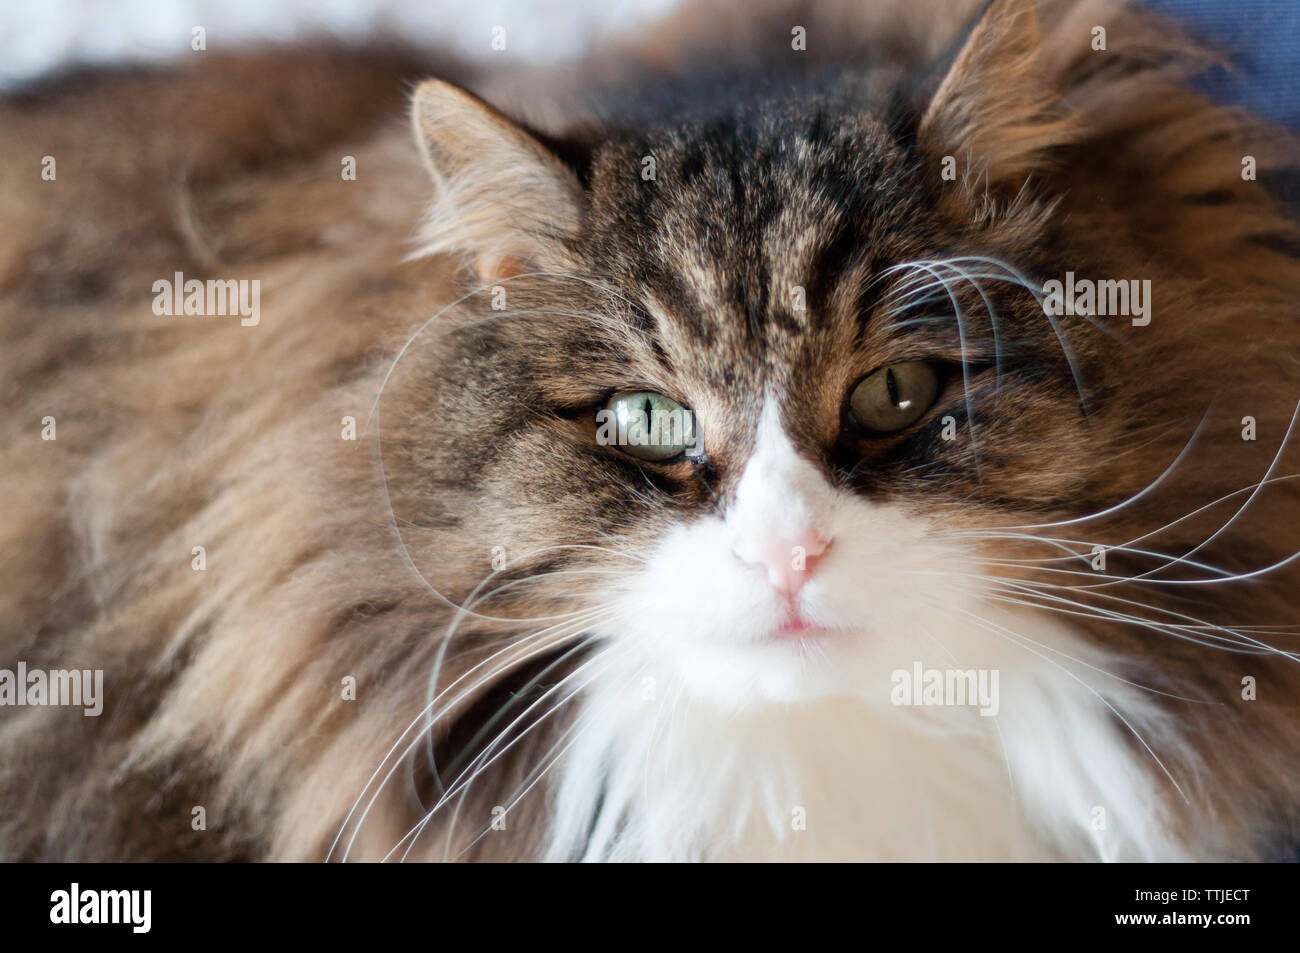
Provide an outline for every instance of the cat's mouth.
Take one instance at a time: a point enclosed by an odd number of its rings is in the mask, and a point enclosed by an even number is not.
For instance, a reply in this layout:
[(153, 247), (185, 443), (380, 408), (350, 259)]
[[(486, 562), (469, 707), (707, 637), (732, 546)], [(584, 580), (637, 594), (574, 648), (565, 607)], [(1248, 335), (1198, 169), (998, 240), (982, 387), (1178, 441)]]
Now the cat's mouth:
[(782, 639), (801, 639), (814, 638), (827, 634), (827, 630), (820, 628), (803, 617), (797, 609), (792, 609), (775, 632), (775, 636)]
[(820, 640), (832, 637), (836, 633), (831, 629), (811, 621), (796, 608), (791, 607), (782, 621), (777, 627), (769, 631), (761, 641), (771, 643), (794, 643)]

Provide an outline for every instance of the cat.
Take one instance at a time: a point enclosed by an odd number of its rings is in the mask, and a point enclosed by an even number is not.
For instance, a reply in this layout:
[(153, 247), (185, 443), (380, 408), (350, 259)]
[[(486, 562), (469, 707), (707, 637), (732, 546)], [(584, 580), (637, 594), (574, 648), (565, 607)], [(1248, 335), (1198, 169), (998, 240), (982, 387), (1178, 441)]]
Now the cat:
[[(1109, 2), (980, 4), (696, 4), (570, 68), (487, 68), (395, 49), (216, 52), (157, 71), (75, 75), (5, 101), (0, 294), (5, 386), (0, 668), (102, 671), (102, 715), (45, 704), (0, 713), (0, 854), (11, 860), (1237, 860), (1291, 857), (1300, 842), (1300, 672), (1296, 655), (1300, 232), (1279, 188), (1297, 158), (1290, 136), (1196, 93), (1192, 78), (1214, 59), (1165, 20)], [(258, 317), (183, 307), (188, 281), (259, 283)]]

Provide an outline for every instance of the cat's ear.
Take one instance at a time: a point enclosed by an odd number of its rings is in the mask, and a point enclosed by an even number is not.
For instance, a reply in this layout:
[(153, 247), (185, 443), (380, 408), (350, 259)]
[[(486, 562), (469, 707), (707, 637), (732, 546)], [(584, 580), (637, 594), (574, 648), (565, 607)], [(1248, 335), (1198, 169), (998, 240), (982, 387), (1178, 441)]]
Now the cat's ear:
[(478, 98), (448, 83), (435, 80), (423, 82), (415, 91), (412, 104), (412, 119), (417, 142), (435, 184), (436, 198), (423, 232), (419, 255), (452, 252), (467, 255), (482, 281), (491, 282), (528, 271), (562, 269), (569, 265), (565, 239), (577, 233), (583, 190), (573, 172), (534, 136)]
[(1038, 19), (1032, 0), (994, 0), (968, 35), (926, 109), (918, 129), (918, 142), (927, 153), (937, 158), (951, 156), (955, 161), (957, 178), (980, 187), (1006, 185), (1018, 187), (1042, 159), (1045, 151), (1070, 139), (1070, 128), (1054, 107), (1054, 98), (1038, 61), (1039, 49)]

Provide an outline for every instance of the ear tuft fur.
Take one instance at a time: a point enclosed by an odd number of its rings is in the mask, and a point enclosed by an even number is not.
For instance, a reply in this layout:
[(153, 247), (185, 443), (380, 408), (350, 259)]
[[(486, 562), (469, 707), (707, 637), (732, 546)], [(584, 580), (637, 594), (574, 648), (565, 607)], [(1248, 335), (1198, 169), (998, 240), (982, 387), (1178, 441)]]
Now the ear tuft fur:
[(417, 142), (436, 187), (435, 201), (421, 229), (416, 257), (446, 253), (467, 254), (482, 281), (489, 282), (534, 269), (565, 268), (567, 261), (565, 239), (577, 233), (582, 190), (575, 176), (531, 134), (479, 99), (445, 81), (429, 80), (420, 85), (413, 95), (411, 115)]
[(922, 145), (930, 154), (955, 156), (962, 181), (972, 184), (982, 181), (983, 187), (1018, 189), (1049, 149), (1069, 140), (1072, 127), (1056, 111), (1054, 96), (1039, 65), (1038, 19), (1032, 0), (995, 0), (977, 23), (925, 111), (918, 134)]

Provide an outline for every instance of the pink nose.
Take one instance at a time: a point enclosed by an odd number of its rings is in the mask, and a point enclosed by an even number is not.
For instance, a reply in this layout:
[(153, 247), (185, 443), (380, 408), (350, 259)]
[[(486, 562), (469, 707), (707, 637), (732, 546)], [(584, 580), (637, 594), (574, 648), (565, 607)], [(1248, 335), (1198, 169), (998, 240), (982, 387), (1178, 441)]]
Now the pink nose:
[(788, 537), (769, 537), (754, 545), (737, 551), (737, 555), (746, 563), (765, 569), (770, 584), (787, 600), (792, 600), (811, 576), (814, 569), (830, 546), (831, 541), (824, 538), (814, 530), (807, 528)]

